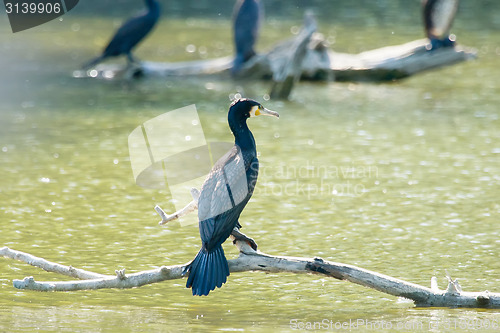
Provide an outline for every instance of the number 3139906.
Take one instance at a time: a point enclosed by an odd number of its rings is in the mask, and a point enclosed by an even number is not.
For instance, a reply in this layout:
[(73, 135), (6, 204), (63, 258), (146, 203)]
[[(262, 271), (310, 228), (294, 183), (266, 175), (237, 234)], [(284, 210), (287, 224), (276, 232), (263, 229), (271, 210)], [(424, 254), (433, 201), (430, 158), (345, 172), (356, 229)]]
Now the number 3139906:
[(7, 14), (50, 14), (54, 13), (57, 14), (61, 12), (61, 5), (59, 2), (55, 3), (24, 3), (11, 3), (7, 2), (5, 5)]

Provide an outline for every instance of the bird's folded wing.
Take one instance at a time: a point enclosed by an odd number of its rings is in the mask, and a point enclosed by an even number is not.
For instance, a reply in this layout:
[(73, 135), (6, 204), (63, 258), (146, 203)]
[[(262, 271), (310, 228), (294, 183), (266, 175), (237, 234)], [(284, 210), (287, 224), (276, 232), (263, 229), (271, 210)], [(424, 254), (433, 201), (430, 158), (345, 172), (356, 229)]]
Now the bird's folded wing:
[(227, 211), (233, 208), (243, 201), (248, 196), (248, 186), (244, 161), (241, 151), (237, 146), (234, 146), (231, 151), (222, 157), (216, 164), (208, 176), (203, 185), (198, 203), (198, 212), (199, 222), (222, 214)]

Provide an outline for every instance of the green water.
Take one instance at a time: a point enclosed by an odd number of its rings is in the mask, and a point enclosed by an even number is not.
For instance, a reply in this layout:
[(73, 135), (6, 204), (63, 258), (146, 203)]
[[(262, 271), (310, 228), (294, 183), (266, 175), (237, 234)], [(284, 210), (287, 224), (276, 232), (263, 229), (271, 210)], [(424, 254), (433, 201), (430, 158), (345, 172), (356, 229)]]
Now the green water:
[[(270, 85), (264, 82), (239, 82), (223, 79), (160, 79), (123, 82), (71, 78), (72, 71), (98, 51), (106, 41), (113, 24), (101, 18), (70, 18), (15, 35), (8, 32), (6, 18), (1, 16), (0, 99), (0, 188), (1, 244), (63, 264), (111, 275), (119, 267), (134, 272), (192, 260), (200, 244), (196, 226), (158, 226), (154, 204), (173, 210), (167, 190), (146, 190), (134, 184), (127, 143), (128, 134), (144, 121), (186, 105), (196, 104), (208, 141), (232, 140), (225, 120), (230, 96), (237, 92), (259, 100), (282, 115), (280, 119), (260, 118), (249, 120), (260, 152), (261, 170), (256, 192), (240, 219), (246, 233), (255, 239), (264, 253), (321, 258), (355, 265), (427, 286), (435, 274), (442, 289), (445, 285), (445, 268), (468, 291), (500, 291), (499, 264), (500, 234), (497, 223), (500, 212), (500, 90), (499, 86), (500, 34), (486, 22), (468, 26), (459, 20), (454, 31), (462, 44), (477, 48), (479, 59), (388, 84), (300, 83), (289, 101), (265, 101)], [(195, 298), (180, 279), (134, 289), (46, 293), (15, 290), (11, 280), (33, 275), (38, 280), (67, 279), (3, 257), (0, 261), (0, 331), (210, 331), (245, 330), (252, 331), (293, 330), (293, 323), (368, 321), (383, 332), (382, 322), (425, 330), (450, 331), (446, 324), (461, 327), (473, 320), (500, 324), (499, 310), (441, 309), (415, 308), (412, 303), (352, 284), (318, 276), (253, 272), (232, 274), (226, 284), (206, 297)], [(141, 59), (178, 61), (231, 55), (228, 20), (174, 20), (164, 21), (136, 53)], [(421, 38), (421, 28), (413, 22), (389, 26), (373, 23), (368, 27), (321, 21), (320, 28), (338, 51), (355, 52)], [(290, 34), (290, 27), (299, 23), (269, 18), (258, 48), (263, 50)], [(230, 242), (224, 246), (229, 259), (238, 255)], [(196, 45), (195, 53), (185, 52), (188, 44)]]

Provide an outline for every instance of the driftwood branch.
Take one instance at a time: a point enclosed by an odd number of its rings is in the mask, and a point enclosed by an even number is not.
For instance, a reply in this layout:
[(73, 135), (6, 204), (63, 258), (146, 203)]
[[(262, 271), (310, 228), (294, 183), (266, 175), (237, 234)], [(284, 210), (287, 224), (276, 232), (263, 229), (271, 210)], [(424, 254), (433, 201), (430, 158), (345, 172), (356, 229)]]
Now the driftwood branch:
[(328, 51), (331, 62), (330, 68), (337, 81), (386, 81), (400, 79), (425, 71), (432, 69), (446, 66), (476, 58), (476, 51), (466, 48), (460, 46), (441, 48), (430, 51), (428, 50), (429, 42), (426, 38), (399, 45), (385, 47), (360, 53), (355, 55)]
[[(272, 80), (273, 84), (270, 94), (273, 98), (287, 98), (297, 79), (328, 81), (332, 80), (343, 81), (389, 81), (401, 79), (424, 71), (454, 64), (476, 58), (476, 51), (459, 45), (429, 50), (430, 43), (428, 39), (415, 40), (404, 44), (384, 47), (356, 54), (339, 53), (330, 50), (322, 35), (316, 32), (316, 23), (311, 13), (305, 15), (304, 25), (300, 33), (292, 39), (276, 44), (269, 52), (257, 55), (245, 63), (237, 76), (262, 80)], [(139, 66), (124, 67), (113, 64), (103, 64), (89, 71), (74, 71), (74, 77), (92, 77), (110, 79), (120, 77), (149, 76), (164, 77), (175, 76), (179, 77), (194, 76), (216, 76), (229, 77), (232, 64), (232, 56), (222, 58), (172, 63), (164, 62), (144, 62)]]
[[(441, 48), (429, 51), (429, 40), (421, 39), (398, 45), (384, 47), (356, 54), (339, 53), (329, 50), (322, 35), (314, 32), (315, 26), (314, 21), (309, 21), (300, 34), (293, 40), (279, 44), (268, 53), (256, 57), (249, 61), (243, 68), (240, 75), (261, 79), (272, 78), (276, 82), (281, 82), (275, 78), (287, 77), (289, 81), (297, 75), (303, 80), (340, 81), (391, 81), (405, 78), (429, 70), (451, 65), (476, 58), (476, 50), (460, 46)], [(284, 72), (282, 63), (291, 58), (296, 61), (288, 61), (289, 66)], [(288, 72), (293, 74), (283, 75)], [(304, 50), (303, 45), (307, 46)]]
[[(426, 307), (458, 307), (481, 308), (500, 308), (500, 293), (478, 292), (464, 292), (456, 280), (452, 280), (448, 275), (449, 284), (446, 290), (438, 290), (435, 276), (431, 281), (431, 288), (425, 287), (375, 272), (345, 264), (327, 261), (320, 258), (303, 258), (279, 256), (274, 256), (255, 251), (245, 242), (236, 241), (236, 245), (240, 251), (239, 257), (228, 261), (230, 272), (260, 271), (273, 272), (309, 273), (348, 281), (395, 296), (413, 300), (417, 306)], [(33, 277), (27, 277), (22, 280), (13, 280), (14, 288), (42, 291), (67, 291), (112, 288), (132, 288), (168, 280), (184, 278), (185, 265), (163, 266), (153, 270), (127, 274), (123, 270), (116, 272), (116, 275), (104, 275), (92, 273), (90, 278), (86, 278), (81, 275), (76, 277), (86, 280), (76, 281), (41, 282), (35, 281)], [(4, 247), (0, 249), (0, 255), (8, 258), (20, 260), (48, 271), (69, 275), (67, 270), (62, 271), (57, 267), (62, 265), (55, 264), (40, 258)]]
[(317, 25), (312, 13), (307, 13), (304, 20), (304, 26), (298, 35), (290, 44), (285, 53), (280, 54), (275, 60), (271, 67), (277, 67), (272, 70), (272, 78), (273, 82), (270, 94), (270, 98), (280, 99), (284, 99), (288, 98), (295, 84), (300, 78), (302, 74), (302, 64), (308, 51), (308, 47), (313, 33), (317, 30)]
[[(293, 64), (299, 63), (297, 59), (302, 59), (301, 65), (299, 69), (301, 79), (327, 81), (331, 80), (342, 81), (388, 81), (402, 79), (426, 71), (477, 58), (476, 50), (458, 45), (454, 47), (442, 48), (430, 51), (427, 48), (429, 43), (427, 39), (416, 40), (404, 44), (384, 47), (356, 54), (339, 53), (328, 49), (322, 38), (321, 34), (313, 34), (304, 40), (304, 34), (300, 34), (295, 39), (277, 44), (272, 50), (267, 53), (258, 55), (251, 59), (242, 69), (239, 76), (264, 80), (281, 78), (283, 73), (287, 73), (284, 64), (287, 59), (296, 59), (286, 63)], [(85, 73), (76, 71), (73, 76), (80, 77), (92, 77), (110, 79), (117, 77), (140, 75), (165, 77), (179, 76), (228, 75), (232, 64), (232, 57), (214, 59), (173, 63), (143, 62), (140, 67), (126, 67), (113, 64), (101, 64), (97, 68)], [(302, 45), (309, 40), (305, 54), (293, 53), (303, 51)], [(285, 75), (285, 77), (296, 77), (293, 75)]]
[(191, 193), (193, 200), (180, 210), (172, 214), (167, 215), (162, 208), (158, 204), (154, 208), (159, 215), (162, 219), (159, 223), (159, 225), (163, 225), (171, 221), (175, 220), (188, 214), (192, 212), (197, 209), (198, 201), (200, 195), (200, 191), (195, 188), (191, 188)]
[(82, 269), (78, 269), (71, 266), (67, 266), (56, 263), (51, 262), (39, 257), (34, 256), (30, 254), (24, 252), (12, 250), (6, 247), (0, 248), (0, 256), (2, 256), (16, 260), (22, 261), (35, 267), (40, 268), (48, 272), (52, 272), (80, 279), (97, 279), (105, 277), (105, 275), (100, 274), (88, 271)]

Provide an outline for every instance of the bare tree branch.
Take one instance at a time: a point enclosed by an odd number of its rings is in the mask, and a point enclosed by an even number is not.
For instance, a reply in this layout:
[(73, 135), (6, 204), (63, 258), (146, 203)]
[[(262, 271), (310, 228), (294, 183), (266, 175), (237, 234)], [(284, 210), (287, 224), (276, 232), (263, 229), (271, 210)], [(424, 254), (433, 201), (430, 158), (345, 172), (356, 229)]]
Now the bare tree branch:
[(158, 224), (163, 225), (171, 221), (173, 221), (186, 215), (187, 215), (197, 209), (197, 201), (193, 200), (180, 210), (172, 214), (168, 215), (166, 214), (162, 208), (158, 205), (157, 204), (154, 208), (155, 210), (159, 215), (162, 219)]
[[(245, 242), (236, 241), (236, 244), (240, 251), (239, 257), (228, 261), (230, 272), (260, 271), (275, 272), (310, 273), (348, 281), (398, 297), (403, 297), (414, 301), (417, 306), (428, 307), (457, 307), (480, 308), (500, 308), (500, 293), (478, 292), (464, 292), (456, 280), (452, 280), (448, 275), (449, 284), (446, 290), (439, 290), (437, 286), (437, 280), (434, 276), (431, 281), (431, 288), (425, 287), (375, 272), (345, 264), (327, 261), (320, 258), (305, 258), (278, 256), (274, 256), (255, 251)], [(15, 288), (42, 291), (66, 291), (111, 288), (132, 288), (168, 280), (184, 278), (187, 264), (171, 266), (163, 266), (157, 269), (130, 274), (126, 274), (122, 271), (117, 271), (115, 276), (86, 272), (93, 278), (79, 281), (38, 282), (32, 277), (27, 277), (22, 280), (14, 280), (13, 283)], [(46, 270), (68, 275), (65, 270), (61, 270), (58, 266), (67, 267), (51, 263), (43, 259), (4, 247), (0, 250), (0, 254), (5, 257), (20, 260)], [(30, 260), (34, 257), (38, 260)]]
[[(272, 71), (273, 75), (272, 78), (273, 82), (270, 94), (271, 98), (282, 99), (288, 98), (294, 85), (300, 78), (303, 71), (302, 64), (308, 51), (308, 46), (310, 43), (312, 37), (317, 28), (316, 22), (312, 13), (309, 12), (305, 14), (304, 21), (304, 26), (298, 35), (291, 42), (286, 48), (286, 52), (282, 52), (275, 55), (271, 64), (274, 67)], [(249, 75), (248, 71), (242, 75)]]
[(105, 277), (105, 275), (100, 274), (88, 271), (82, 269), (78, 269), (71, 266), (67, 266), (56, 263), (54, 263), (42, 258), (34, 256), (30, 254), (19, 251), (9, 249), (8, 247), (4, 247), (0, 249), (0, 255), (4, 257), (9, 258), (16, 260), (22, 261), (33, 266), (40, 268), (48, 272), (52, 272), (76, 278), (81, 279), (97, 279)]

